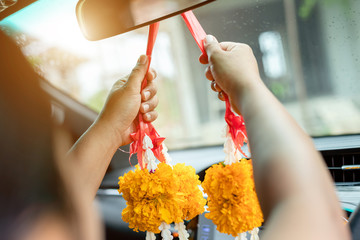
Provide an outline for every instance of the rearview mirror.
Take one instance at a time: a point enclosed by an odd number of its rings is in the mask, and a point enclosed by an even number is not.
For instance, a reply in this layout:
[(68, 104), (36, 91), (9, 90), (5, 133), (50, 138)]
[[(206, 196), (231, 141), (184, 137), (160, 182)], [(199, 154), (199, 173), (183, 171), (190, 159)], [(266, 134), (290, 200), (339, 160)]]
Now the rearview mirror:
[(81, 29), (85, 37), (89, 40), (98, 40), (110, 37), (142, 27), (188, 11), (216, 0), (80, 0), (77, 5), (76, 10), (77, 18)]

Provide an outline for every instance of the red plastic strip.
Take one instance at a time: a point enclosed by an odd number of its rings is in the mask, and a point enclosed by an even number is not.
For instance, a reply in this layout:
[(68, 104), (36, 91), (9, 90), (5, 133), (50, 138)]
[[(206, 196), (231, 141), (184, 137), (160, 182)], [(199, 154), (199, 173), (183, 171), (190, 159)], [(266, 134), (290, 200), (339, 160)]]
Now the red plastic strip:
[[(158, 158), (161, 162), (165, 161), (162, 151), (163, 149), (162, 142), (166, 139), (161, 137), (157, 132), (152, 124), (143, 121), (142, 114), (138, 114), (139, 122), (136, 132), (131, 134), (133, 141), (130, 145), (130, 153), (129, 162), (132, 155), (136, 153), (137, 155), (138, 162), (142, 170), (147, 167), (143, 162), (144, 151), (142, 147), (145, 134), (149, 136), (152, 141), (154, 147), (152, 149), (156, 158)], [(149, 71), (150, 64), (151, 60), (152, 52), (156, 39), (159, 27), (159, 22), (151, 24), (149, 29), (149, 33), (146, 53), (149, 62), (147, 71)], [(145, 75), (142, 84), (142, 90), (147, 84), (147, 80)]]
[[(159, 27), (159, 22), (154, 23), (149, 26), (149, 31), (147, 47), (146, 54), (148, 58), (149, 62), (147, 72), (149, 71), (151, 60), (153, 48), (155, 44), (156, 39)], [(142, 89), (147, 85), (147, 81), (146, 76), (145, 76), (142, 83)]]
[[(247, 134), (243, 117), (234, 113), (231, 109), (231, 105), (228, 96), (224, 94), (226, 104), (225, 121), (227, 122), (231, 136), (236, 148), (246, 157), (248, 156), (243, 152), (241, 147), (247, 142)], [(195, 40), (200, 49), (205, 56), (207, 56), (203, 43), (206, 36), (206, 34), (199, 22), (191, 10), (182, 14), (182, 16), (187, 26)]]
[(153, 47), (154, 47), (158, 31), (160, 23), (158, 22), (155, 23), (150, 25), (149, 29), (149, 33), (147, 46), (146, 55), (150, 57), (152, 56)]
[(226, 106), (225, 117), (225, 121), (226, 121), (228, 125), (229, 133), (230, 133), (235, 146), (237, 150), (239, 150), (244, 157), (248, 157), (247, 156), (242, 150), (242, 146), (246, 143), (248, 142), (247, 134), (244, 120), (242, 116), (240, 115), (236, 115), (231, 109), (231, 105), (228, 96), (224, 94)]
[(191, 10), (181, 14), (187, 26), (195, 40), (202, 53), (206, 56), (207, 56), (203, 43), (204, 40), (206, 36), (206, 34), (199, 22)]

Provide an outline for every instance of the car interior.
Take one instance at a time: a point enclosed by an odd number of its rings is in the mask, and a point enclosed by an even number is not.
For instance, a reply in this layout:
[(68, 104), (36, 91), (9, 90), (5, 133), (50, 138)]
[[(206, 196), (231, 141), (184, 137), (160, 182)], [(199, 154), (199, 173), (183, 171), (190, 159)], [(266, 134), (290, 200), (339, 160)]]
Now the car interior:
[[(131, 6), (130, 1), (98, 0), (85, 1), (81, 0), (0, 0), (0, 28), (16, 41), (29, 61), (40, 75), (41, 87), (51, 96), (53, 117), (71, 133), (73, 142), (81, 136), (96, 118), (104, 103), (109, 90), (116, 80), (129, 73), (138, 56), (145, 52), (149, 24), (160, 21), (160, 27), (152, 59), (152, 65), (158, 72), (159, 97), (158, 118), (154, 124), (165, 140), (174, 163), (185, 163), (194, 167), (201, 180), (209, 167), (224, 160), (223, 141), (225, 106), (210, 89), (204, 75), (205, 68), (197, 61), (201, 53), (179, 14), (188, 10), (192, 10), (207, 33), (215, 36), (221, 41), (245, 42), (251, 46), (257, 59), (261, 76), (266, 85), (283, 104), (300, 125), (312, 138), (317, 149), (321, 154), (333, 179), (341, 206), (348, 216), (346, 220), (350, 226), (354, 239), (360, 239), (360, 4), (357, 0), (336, 1), (272, 0), (238, 0), (184, 1), (166, 0), (148, 1), (138, 0)], [(132, 231), (120, 216), (127, 203), (118, 192), (118, 178), (134, 168), (136, 157), (129, 158), (129, 146), (118, 149), (114, 156), (96, 196), (96, 201), (106, 228), (106, 239), (145, 239), (145, 233)], [(230, 236), (218, 232), (215, 225), (202, 214), (186, 223), (191, 239), (234, 239)], [(161, 9), (165, 3), (184, 2), (175, 8)]]

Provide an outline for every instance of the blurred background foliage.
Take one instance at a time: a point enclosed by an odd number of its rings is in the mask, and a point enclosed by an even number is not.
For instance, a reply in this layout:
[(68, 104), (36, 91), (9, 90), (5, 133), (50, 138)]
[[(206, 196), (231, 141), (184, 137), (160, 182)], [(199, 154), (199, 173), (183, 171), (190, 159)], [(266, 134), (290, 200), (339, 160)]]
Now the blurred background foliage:
[(335, 5), (339, 5), (346, 9), (350, 6), (350, 0), (302, 0), (301, 5), (299, 9), (299, 16), (304, 20), (308, 19), (316, 5), (319, 4), (327, 5), (328, 6)]

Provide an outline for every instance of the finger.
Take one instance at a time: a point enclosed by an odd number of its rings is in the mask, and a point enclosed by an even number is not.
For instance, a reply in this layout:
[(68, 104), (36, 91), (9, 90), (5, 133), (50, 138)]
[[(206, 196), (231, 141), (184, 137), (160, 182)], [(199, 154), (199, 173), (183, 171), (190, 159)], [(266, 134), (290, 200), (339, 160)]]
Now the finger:
[(148, 101), (142, 103), (140, 108), (140, 112), (143, 113), (145, 113), (153, 111), (157, 106), (159, 101), (157, 96), (155, 96)]
[(156, 111), (153, 111), (149, 112), (143, 115), (143, 119), (147, 122), (152, 122), (156, 120), (158, 116), (158, 113)]
[(141, 55), (136, 65), (129, 76), (127, 83), (127, 86), (135, 91), (139, 91), (139, 90), (141, 87), (141, 83), (147, 71), (148, 59), (146, 55)]
[(240, 45), (239, 43), (229, 42), (222, 42), (219, 44), (221, 49), (225, 51), (230, 51), (239, 46)]
[(215, 83), (217, 82), (213, 81), (211, 83), (211, 87), (213, 91), (217, 92), (221, 92), (223, 90)]
[(207, 35), (204, 42), (204, 46), (206, 50), (208, 57), (209, 61), (211, 58), (212, 54), (213, 54), (218, 51), (220, 51), (222, 50), (220, 46), (220, 45), (215, 37), (211, 35)]
[(223, 92), (222, 91), (218, 93), (218, 97), (221, 101), (225, 101), (225, 97)]
[(157, 92), (157, 85), (156, 81), (150, 81), (146, 87), (142, 90), (141, 95), (142, 101), (147, 101), (155, 96)]
[(156, 71), (154, 69), (150, 68), (147, 74), (147, 78), (148, 82), (147, 86), (143, 89), (141, 93), (142, 101), (146, 101), (153, 97), (157, 92), (157, 84), (153, 82), (157, 75)]
[(211, 71), (211, 67), (209, 66), (208, 66), (205, 71), (205, 75), (208, 80), (213, 81), (214, 79)]
[(152, 80), (156, 79), (157, 75), (157, 72), (152, 68), (150, 68), (147, 74), (147, 80), (150, 81), (154, 81)]
[(202, 54), (199, 58), (199, 62), (202, 64), (208, 64), (209, 62), (208, 63), (208, 59), (207, 55)]

